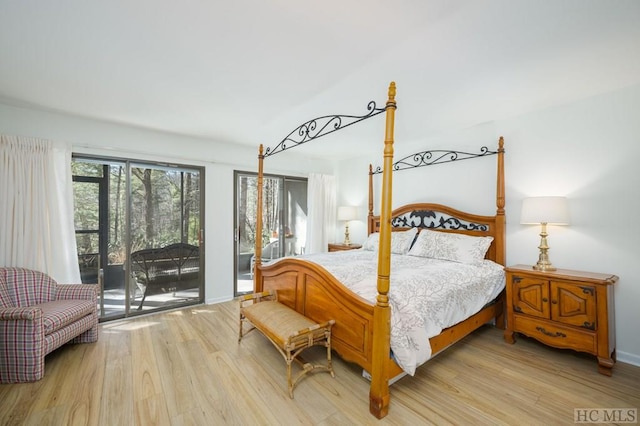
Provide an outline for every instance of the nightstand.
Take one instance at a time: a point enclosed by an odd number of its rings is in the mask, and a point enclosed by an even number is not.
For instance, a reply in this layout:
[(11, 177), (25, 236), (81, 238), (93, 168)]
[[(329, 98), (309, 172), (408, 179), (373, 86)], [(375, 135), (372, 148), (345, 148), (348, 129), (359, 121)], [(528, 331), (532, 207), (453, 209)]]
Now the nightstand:
[(359, 244), (351, 244), (347, 245), (342, 243), (329, 243), (328, 246), (328, 251), (330, 252), (343, 251), (357, 249), (359, 249), (363, 246)]
[(555, 271), (537, 271), (526, 265), (517, 265), (506, 268), (507, 325), (503, 335), (507, 343), (515, 343), (515, 331), (524, 334), (553, 347), (571, 349), (596, 355), (598, 362), (598, 371), (602, 374), (611, 376), (613, 366), (616, 360), (615, 347), (614, 297), (613, 290), (618, 277), (614, 275), (559, 269)]

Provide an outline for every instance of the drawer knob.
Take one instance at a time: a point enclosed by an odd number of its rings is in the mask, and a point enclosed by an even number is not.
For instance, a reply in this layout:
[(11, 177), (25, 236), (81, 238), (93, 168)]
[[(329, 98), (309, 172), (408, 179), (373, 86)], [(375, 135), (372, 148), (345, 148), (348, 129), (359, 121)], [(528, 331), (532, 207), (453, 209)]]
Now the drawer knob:
[(565, 334), (561, 332), (556, 332), (554, 333), (546, 331), (543, 327), (538, 326), (536, 329), (537, 330), (546, 335), (552, 337), (566, 337), (566, 334)]
[(547, 301), (548, 303), (548, 298), (542, 298), (542, 301), (546, 303)]

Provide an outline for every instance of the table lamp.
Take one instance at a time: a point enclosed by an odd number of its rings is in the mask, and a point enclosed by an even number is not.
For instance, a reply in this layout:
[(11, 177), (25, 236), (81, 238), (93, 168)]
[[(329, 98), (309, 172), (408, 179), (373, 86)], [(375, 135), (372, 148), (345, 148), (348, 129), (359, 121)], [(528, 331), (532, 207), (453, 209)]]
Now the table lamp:
[(565, 197), (549, 196), (525, 198), (523, 201), (520, 224), (541, 224), (541, 230), (540, 235), (541, 239), (539, 247), (540, 252), (537, 264), (533, 266), (533, 270), (546, 271), (554, 271), (556, 269), (549, 260), (548, 252), (549, 248), (547, 241), (547, 224), (560, 225), (569, 225), (569, 216), (567, 200)]
[(345, 221), (345, 238), (343, 244), (347, 245), (351, 244), (349, 237), (349, 221), (353, 220), (357, 218), (357, 207), (351, 206), (342, 206), (338, 208), (337, 220), (341, 221)]

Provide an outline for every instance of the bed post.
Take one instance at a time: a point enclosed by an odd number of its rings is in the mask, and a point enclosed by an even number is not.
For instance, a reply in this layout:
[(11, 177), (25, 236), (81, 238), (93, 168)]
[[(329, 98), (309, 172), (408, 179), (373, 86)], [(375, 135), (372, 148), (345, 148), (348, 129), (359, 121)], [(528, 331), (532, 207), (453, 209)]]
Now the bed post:
[[(504, 139), (501, 135), (499, 139), (497, 167), (496, 209), (496, 218), (495, 225), (497, 228), (495, 234), (496, 246), (495, 261), (501, 265), (506, 266), (506, 230), (505, 201), (505, 187), (504, 164)], [(499, 329), (505, 329), (506, 292), (503, 290), (501, 295), (502, 307), (495, 318), (495, 326)]]
[(374, 232), (375, 228), (375, 224), (372, 222), (374, 221), (373, 214), (374, 201), (373, 200), (373, 168), (371, 163), (369, 166), (369, 183), (368, 206), (368, 216), (367, 220), (368, 230), (368, 235)]
[(384, 418), (388, 413), (390, 400), (388, 378), (390, 347), (390, 308), (388, 299), (390, 267), (392, 183), (393, 150), (394, 136), (394, 123), (396, 104), (395, 98), (396, 92), (395, 82), (391, 82), (388, 91), (388, 100), (386, 104), (386, 122), (381, 203), (377, 290), (378, 294), (374, 308), (372, 369), (371, 373), (372, 377), (370, 391), (370, 412), (378, 418)]
[(496, 215), (496, 262), (502, 265), (506, 265), (506, 236), (505, 197), (504, 155), (504, 138), (501, 136), (499, 140), (497, 168), (496, 208), (497, 206)]
[(253, 266), (254, 270), (253, 272), (254, 282), (253, 284), (254, 288), (254, 293), (262, 292), (262, 287), (261, 272), (260, 268), (261, 264), (262, 246), (262, 229), (263, 225), (262, 221), (263, 201), (263, 163), (264, 159), (263, 150), (263, 146), (261, 143), (259, 147), (258, 164), (257, 193), (257, 202), (255, 246), (254, 255), (255, 262)]

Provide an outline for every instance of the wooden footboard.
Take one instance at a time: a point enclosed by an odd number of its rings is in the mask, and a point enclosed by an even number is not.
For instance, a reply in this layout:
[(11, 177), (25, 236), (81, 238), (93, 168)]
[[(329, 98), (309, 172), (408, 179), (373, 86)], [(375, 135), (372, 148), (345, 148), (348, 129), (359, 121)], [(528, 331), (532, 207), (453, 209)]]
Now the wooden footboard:
[[(262, 265), (256, 270), (255, 292), (274, 290), (278, 292), (278, 300), (298, 312), (316, 322), (321, 323), (332, 319), (336, 321), (332, 331), (332, 348), (346, 361), (353, 362), (371, 373), (372, 369), (374, 306), (366, 300), (349, 290), (332, 275), (319, 265), (297, 258), (285, 258), (271, 265)], [(495, 319), (497, 327), (504, 328), (504, 293), (498, 298), (474, 315), (456, 325), (443, 330), (440, 334), (429, 339), (433, 354), (440, 352), (483, 325)], [(390, 358), (388, 358), (387, 377), (382, 380), (388, 380), (402, 373), (402, 369)]]
[(255, 292), (272, 290), (277, 291), (279, 301), (314, 321), (320, 323), (333, 319), (337, 322), (332, 330), (332, 348), (345, 360), (353, 362), (370, 371), (373, 339), (373, 305), (346, 288), (321, 266), (301, 259), (285, 258), (272, 265), (261, 265), (256, 269)]

